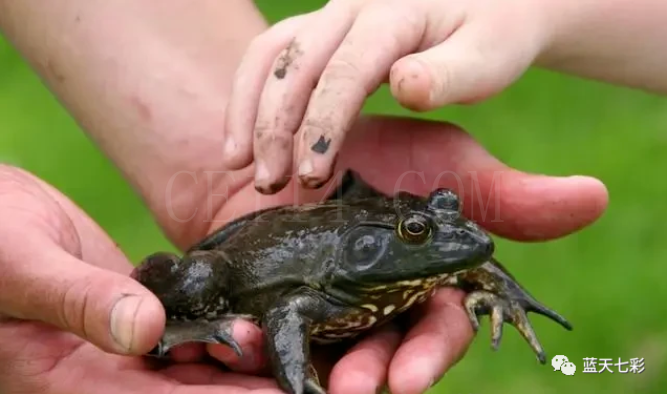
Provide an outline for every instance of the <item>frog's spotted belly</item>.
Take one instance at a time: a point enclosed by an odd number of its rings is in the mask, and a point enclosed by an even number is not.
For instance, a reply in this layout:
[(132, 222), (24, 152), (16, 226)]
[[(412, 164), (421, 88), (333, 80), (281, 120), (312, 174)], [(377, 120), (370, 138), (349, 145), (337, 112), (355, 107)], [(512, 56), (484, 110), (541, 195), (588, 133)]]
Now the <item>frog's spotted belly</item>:
[[(363, 309), (337, 319), (313, 325), (311, 329), (311, 338), (313, 342), (323, 344), (331, 343), (346, 339), (352, 338), (373, 327), (387, 322), (393, 317), (405, 311), (414, 305), (424, 302), (435, 293), (439, 286), (450, 285), (455, 277), (447, 274), (437, 276), (419, 280), (398, 282), (390, 287), (371, 289), (378, 294), (371, 294), (369, 298), (370, 302), (359, 306)], [(378, 305), (373, 302), (383, 298), (383, 302)]]

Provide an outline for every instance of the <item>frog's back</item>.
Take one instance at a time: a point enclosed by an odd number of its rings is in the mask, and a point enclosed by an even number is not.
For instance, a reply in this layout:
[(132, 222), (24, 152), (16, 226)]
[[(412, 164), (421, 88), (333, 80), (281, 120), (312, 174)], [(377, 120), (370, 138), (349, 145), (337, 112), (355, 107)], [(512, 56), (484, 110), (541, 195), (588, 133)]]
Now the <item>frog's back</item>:
[(228, 296), (236, 312), (256, 314), (283, 295), (303, 285), (309, 286), (327, 281), (327, 275), (331, 272), (343, 239), (348, 229), (363, 221), (387, 221), (396, 216), (394, 208), (378, 199), (348, 203), (333, 201), (296, 207), (288, 206), (266, 211), (239, 226), (224, 241), (208, 248), (220, 250), (225, 253), (230, 263), (229, 272), (233, 285)]

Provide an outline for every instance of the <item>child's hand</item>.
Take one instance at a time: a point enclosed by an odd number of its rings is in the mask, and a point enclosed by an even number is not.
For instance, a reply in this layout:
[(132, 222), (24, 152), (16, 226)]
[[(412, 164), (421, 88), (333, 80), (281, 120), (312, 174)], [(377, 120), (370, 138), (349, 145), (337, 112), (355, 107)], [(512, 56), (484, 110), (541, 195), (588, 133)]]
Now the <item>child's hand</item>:
[(328, 180), (338, 151), (351, 123), (356, 119), (365, 99), (383, 83), (389, 81), (393, 95), (405, 108), (427, 110), (453, 103), (470, 103), (484, 99), (508, 86), (529, 67), (545, 44), (544, 23), (538, 16), (546, 14), (537, 10), (541, 2), (518, 0), (500, 1), (478, 0), (404, 0), (390, 1), (332, 0), (322, 10), (282, 21), (254, 41), (238, 71), (227, 113), (225, 161), (233, 169), (241, 168), (255, 161), (256, 188), (263, 193), (274, 193), (283, 188), (293, 170), (293, 134), (300, 130), (296, 166), (301, 182), (308, 187), (317, 187)]

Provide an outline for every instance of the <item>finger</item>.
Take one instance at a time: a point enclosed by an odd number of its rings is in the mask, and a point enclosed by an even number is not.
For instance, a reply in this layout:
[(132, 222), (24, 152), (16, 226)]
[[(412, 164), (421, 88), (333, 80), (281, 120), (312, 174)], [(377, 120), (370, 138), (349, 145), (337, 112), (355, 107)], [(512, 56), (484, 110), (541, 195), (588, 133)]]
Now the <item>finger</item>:
[[(54, 388), (54, 392), (65, 393), (81, 393), (114, 394), (118, 393), (129, 394), (151, 393), (162, 394), (248, 394), (253, 390), (244, 386), (249, 380), (242, 377), (236, 381), (231, 379), (222, 384), (202, 382), (198, 383), (191, 377), (192, 384), (181, 383), (178, 378), (184, 378), (183, 374), (176, 373), (172, 380), (165, 379), (166, 376), (156, 372), (150, 373), (143, 370), (116, 370), (106, 363), (102, 364), (112, 370), (87, 365), (83, 370), (83, 379), (71, 379), (71, 371), (62, 369), (58, 372), (63, 378), (53, 382), (49, 385)], [(269, 389), (266, 394), (280, 394), (280, 392)], [(82, 368), (84, 366), (70, 363), (70, 367)], [(92, 364), (96, 360), (89, 360)], [(195, 369), (189, 371), (195, 373)], [(178, 370), (178, 366), (174, 368)]]
[(193, 363), (199, 361), (204, 357), (205, 353), (205, 344), (201, 343), (188, 343), (175, 346), (175, 347), (170, 349), (169, 353), (170, 357), (174, 362), (181, 363)]
[(233, 371), (248, 373), (256, 373), (263, 369), (266, 363), (266, 360), (263, 353), (263, 334), (261, 329), (250, 322), (239, 319), (233, 324), (233, 335), (235, 339), (239, 344), (242, 350), (242, 357), (240, 358), (230, 347), (219, 345), (207, 344), (207, 350), (210, 355), (226, 364)]
[[(325, 68), (321, 78), (311, 98), (300, 131), (298, 170), (300, 180), (306, 187), (317, 188), (330, 178), (334, 162), (346, 133), (361, 109), (364, 101), (368, 95), (376, 89), (386, 76), (392, 63), (418, 46), (426, 25), (417, 7), (410, 7), (401, 3), (374, 2), (362, 9), (346, 37)], [(389, 31), (386, 26), (393, 26)]]
[(514, 33), (518, 26), (510, 26), (498, 16), (482, 20), (469, 20), (442, 43), (420, 53), (412, 54), (400, 59), (392, 65), (390, 73), (390, 86), (393, 96), (404, 106), (412, 110), (425, 111), (455, 103), (463, 104), (476, 102), (489, 97), (511, 84), (529, 67), (539, 49), (538, 35)]
[(387, 377), (387, 372), (390, 361), (401, 340), (401, 334), (396, 326), (392, 324), (388, 324), (372, 335), (362, 340), (351, 349), (334, 367), (329, 378), (329, 389), (332, 394), (377, 394), (385, 384)]
[[(174, 387), (168, 389), (171, 391), (165, 391), (164, 394), (218, 394), (222, 393), (229, 394), (250, 394), (251, 392), (247, 389), (233, 385), (182, 385)], [(282, 394), (279, 392), (274, 391), (270, 391), (266, 394)], [(254, 392), (251, 394), (261, 394), (258, 392)], [(144, 394), (146, 391), (142, 391)]]
[[(356, 169), (360, 175), (383, 193), (392, 194), (400, 190), (407, 190), (424, 195), (438, 187), (452, 188), (460, 197), (464, 207), (464, 214), (499, 236), (520, 241), (539, 241), (562, 237), (591, 224), (601, 216), (608, 204), (608, 191), (602, 181), (586, 176), (569, 176), (561, 177), (527, 173), (510, 168), (490, 154), (471, 136), (456, 126), (438, 122), (386, 117), (368, 117), (360, 120), (341, 154), (341, 166)], [(368, 160), (368, 152), (374, 152), (373, 159)]]
[(389, 387), (391, 392), (397, 394), (422, 394), (437, 381), (449, 367), (455, 363), (464, 355), (474, 335), (466, 314), (461, 304), (462, 294), (454, 289), (441, 289), (428, 302), (419, 309), (421, 318), (415, 326), (409, 331), (392, 359), (389, 369)]
[(288, 45), (303, 22), (310, 14), (288, 18), (274, 25), (266, 32), (254, 39), (250, 45), (237, 70), (234, 77), (225, 117), (225, 141), (223, 159), (224, 165), (230, 169), (240, 169), (249, 165), (252, 161), (252, 141), (254, 125), (256, 121), (257, 107), (265, 81), (270, 71), (273, 62), (277, 55)]
[(0, 313), (23, 319), (43, 321), (75, 334), (110, 352), (140, 354), (148, 352), (157, 341), (164, 325), (164, 312), (158, 300), (146, 289), (128, 277), (89, 265), (65, 252), (49, 239), (25, 230), (0, 228), (3, 256), (0, 265), (4, 274), (0, 277)]
[[(125, 275), (129, 275), (133, 267), (117, 245), (109, 237), (102, 228), (89, 217), (83, 210), (52, 186), (22, 169), (4, 165), (0, 165), (0, 201), (6, 220), (2, 223), (6, 226), (12, 222), (7, 220), (10, 216), (16, 224), (21, 223), (36, 227), (31, 231), (35, 233), (40, 232), (48, 236), (64, 250), (74, 256), (84, 258), (86, 263), (90, 264)], [(12, 213), (11, 208), (15, 208)]]
[[(123, 353), (140, 354), (149, 351), (161, 334), (164, 321), (164, 312), (158, 300), (149, 291), (127, 276), (90, 265), (70, 254), (88, 250), (71, 221), (37, 182), (23, 172), (3, 167), (0, 171), (0, 215), (3, 219), (0, 225), (0, 272), (0, 313), (22, 319), (42, 321), (74, 333), (108, 351)], [(62, 247), (68, 247), (69, 253)]]
[(267, 389), (276, 389), (277, 385), (274, 378), (264, 378), (250, 375), (224, 372), (217, 367), (203, 364), (181, 364), (168, 367), (159, 371), (163, 374), (184, 384), (191, 385), (223, 385), (239, 387), (250, 390)]
[[(315, 83), (330, 57), (342, 40), (352, 23), (354, 15), (354, 7), (358, 2), (338, 2), (330, 2), (320, 11), (307, 20), (288, 45), (275, 60), (272, 67), (273, 72), (266, 81), (261, 98), (254, 130), (254, 155), (256, 167), (255, 187), (258, 191), (268, 194), (275, 193), (287, 184), (292, 167), (293, 143), (293, 134), (297, 131)], [(320, 35), (313, 33), (326, 26)]]
[(345, 172), (344, 168), (342, 167), (336, 170), (329, 182), (319, 189), (306, 189), (302, 187), (297, 180), (293, 178), (284, 189), (277, 193), (269, 195), (258, 193), (253, 186), (252, 182), (239, 189), (239, 191), (229, 197), (229, 199), (217, 213), (213, 221), (216, 224), (208, 231), (213, 231), (219, 227), (221, 223), (227, 223), (251, 212), (255, 212), (259, 210), (281, 205), (292, 204), (297, 205), (309, 202), (322, 201), (329, 196), (334, 194)]

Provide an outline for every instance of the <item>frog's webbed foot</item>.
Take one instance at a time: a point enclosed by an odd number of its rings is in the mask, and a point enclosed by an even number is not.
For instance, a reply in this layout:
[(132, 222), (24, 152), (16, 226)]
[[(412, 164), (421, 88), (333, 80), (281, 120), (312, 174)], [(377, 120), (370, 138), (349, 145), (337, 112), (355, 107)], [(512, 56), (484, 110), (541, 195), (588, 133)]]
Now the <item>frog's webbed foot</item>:
[(497, 350), (500, 344), (504, 322), (510, 323), (516, 327), (522, 336), (529, 344), (536, 354), (539, 361), (544, 364), (546, 361), (546, 357), (541, 345), (526, 315), (526, 312), (517, 302), (502, 298), (493, 293), (482, 290), (469, 293), (465, 301), (465, 305), (469, 319), (476, 333), (479, 328), (478, 314), (490, 313), (490, 317), (492, 338), (492, 349)]
[(542, 364), (546, 364), (546, 355), (527, 316), (528, 312), (538, 313), (549, 318), (558, 323), (568, 330), (572, 330), (571, 324), (559, 314), (536, 301), (497, 261), (491, 260), (481, 266), (458, 275), (458, 284), (468, 292), (464, 304), (473, 328), (477, 332), (479, 328), (478, 315), (489, 314), (490, 318), (493, 350), (498, 349), (501, 340), (503, 323), (507, 322), (513, 325), (527, 342), (535, 353)]
[(191, 321), (186, 321), (168, 320), (163, 334), (157, 346), (146, 355), (160, 358), (166, 357), (169, 351), (174, 347), (181, 344), (196, 342), (219, 344), (226, 345), (233, 349), (238, 356), (242, 358), (242, 352), (241, 348), (232, 335), (232, 328), (233, 322), (237, 319), (250, 319), (250, 316), (240, 315), (234, 315), (230, 314), (219, 318), (215, 320), (206, 320), (202, 319)]

